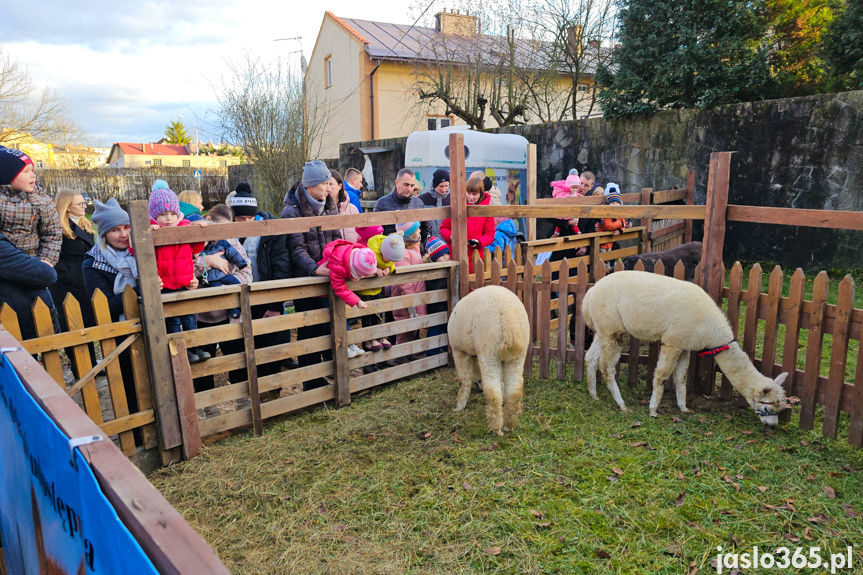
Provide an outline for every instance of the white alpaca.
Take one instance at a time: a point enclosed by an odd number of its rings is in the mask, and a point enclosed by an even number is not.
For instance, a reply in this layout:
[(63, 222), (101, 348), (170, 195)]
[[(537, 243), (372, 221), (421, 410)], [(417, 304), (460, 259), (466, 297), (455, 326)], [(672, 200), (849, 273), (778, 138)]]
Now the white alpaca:
[(697, 285), (668, 277), (640, 271), (623, 271), (606, 276), (586, 293), (581, 309), (587, 325), (595, 330), (595, 338), (585, 357), (589, 392), (596, 399), (596, 370), (600, 369), (615, 400), (623, 411), (628, 411), (621, 397), (615, 377), (617, 363), (621, 354), (621, 337), (626, 334), (647, 342), (661, 342), (661, 352), (654, 372), (653, 389), (649, 407), (654, 418), (664, 390), (664, 383), (673, 373), (678, 406), (682, 412), (687, 413), (685, 379), (689, 361), (689, 351), (723, 350), (715, 353), (715, 360), (734, 388), (742, 394), (765, 424), (773, 426), (778, 423), (778, 413), (784, 408), (785, 392), (781, 386), (788, 373), (781, 373), (775, 380), (762, 376), (736, 342), (727, 319), (707, 294)]
[(498, 286), (486, 286), (472, 292), (457, 303), (448, 322), (448, 338), (453, 350), (455, 365), (460, 383), (456, 411), (464, 411), (468, 400), (472, 382), (481, 379), (486, 402), (486, 410), (489, 428), (497, 435), (503, 435), (503, 430), (510, 431), (515, 426), (522, 408), (523, 368), (530, 341), (530, 329), (527, 314), (521, 301), (506, 288)]

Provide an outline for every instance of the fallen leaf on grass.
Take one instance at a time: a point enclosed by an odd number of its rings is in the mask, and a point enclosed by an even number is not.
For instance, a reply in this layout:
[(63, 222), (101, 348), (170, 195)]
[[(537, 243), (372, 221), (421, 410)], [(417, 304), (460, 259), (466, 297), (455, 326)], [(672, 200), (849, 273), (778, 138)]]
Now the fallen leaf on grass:
[(618, 480), (618, 477), (615, 475), (611, 476), (607, 476), (607, 478), (608, 480), (613, 482)]
[(686, 494), (686, 490), (682, 491), (677, 497), (674, 502), (674, 505), (678, 507), (681, 506), (684, 502)]
[(545, 528), (550, 527), (552, 524), (552, 522), (543, 522), (545, 523), (541, 523), (537, 524), (538, 527)]
[(732, 534), (731, 539), (736, 547), (741, 547), (741, 545), (738, 539), (733, 535)]
[(338, 532), (344, 532), (347, 528), (347, 526), (343, 524), (339, 524), (334, 527), (334, 530)]
[(696, 567), (694, 567), (691, 572), (687, 575), (698, 575), (699, 571), (700, 570)]
[(758, 486), (757, 489), (762, 493), (766, 492), (767, 488), (766, 486)]
[(740, 484), (735, 482), (732, 484), (735, 490), (735, 491), (739, 492), (741, 488)]
[(684, 474), (683, 473), (679, 471), (677, 477), (678, 480), (684, 480), (685, 478)]
[(317, 510), (319, 514), (325, 514), (327, 510), (324, 504), (320, 504)]
[(704, 434), (706, 438), (707, 437), (711, 437), (713, 436), (713, 432), (708, 432)]
[(681, 422), (681, 418), (677, 417), (678, 416), (673, 416), (671, 419), (673, 423), (679, 423)]
[(682, 553), (681, 547), (679, 543), (677, 543), (666, 546), (664, 552), (668, 555), (678, 558), (680, 558)]
[(648, 443), (643, 441), (638, 441), (640, 442), (635, 442), (630, 444), (631, 447), (643, 447), (648, 445)]
[(706, 417), (703, 417), (699, 418), (699, 420), (700, 423), (705, 423), (707, 422), (707, 418)]
[(844, 474), (840, 472), (828, 472), (828, 475), (832, 477), (842, 477)]
[(485, 510), (481, 510), (480, 515), (485, 518), (489, 516), (489, 512)]
[(811, 474), (805, 478), (807, 479), (805, 480), (811, 481), (815, 480), (815, 479), (814, 475), (811, 475)]
[(418, 434), (418, 438), (421, 439), (427, 439), (431, 436), (431, 432), (426, 432)]
[(598, 558), (605, 559), (609, 559), (611, 558), (611, 554), (604, 550), (601, 549), (596, 551), (596, 555)]
[(638, 420), (632, 422), (631, 427), (633, 428), (640, 427), (642, 424), (642, 422)]
[(625, 473), (621, 469), (615, 466), (616, 467), (612, 467), (612, 471), (617, 475), (622, 475)]
[(813, 541), (813, 537), (811, 533), (811, 527), (807, 526), (805, 530), (804, 529), (803, 537), (809, 541)]
[(482, 550), (482, 552), (489, 555), (494, 556), (498, 556), (501, 552), (501, 547), (493, 546), (495, 547), (490, 547)]
[(501, 487), (505, 486), (505, 482), (499, 482), (495, 484), (495, 487)]
[(622, 434), (614, 434), (609, 437), (616, 439), (622, 439)]
[(836, 495), (835, 491), (832, 487), (826, 486), (822, 488), (826, 496), (830, 499), (835, 499)]
[(786, 534), (785, 533), (784, 538), (792, 542), (797, 543), (801, 541), (800, 537), (795, 536), (792, 534)]
[(463, 484), (463, 488), (466, 490), (472, 490), (473, 488), (473, 486), (467, 482), (464, 482)]
[(822, 513), (818, 513), (813, 516), (808, 518), (807, 517), (807, 521), (820, 524), (827, 525), (831, 524), (835, 521), (828, 516)]
[(488, 451), (494, 451), (498, 448), (498, 444), (495, 442), (494, 442), (486, 448)]
[(803, 447), (809, 446), (809, 442), (804, 440), (801, 440), (800, 442), (801, 446), (805, 446)]
[(860, 514), (854, 510), (853, 506), (847, 503), (844, 503), (840, 506), (849, 518), (855, 518), (860, 516)]
[(753, 434), (753, 431), (745, 430), (741, 430), (740, 433), (748, 436)]
[(542, 518), (544, 517), (544, 513), (540, 511), (533, 509), (532, 509), (528, 512), (532, 515), (538, 518)]

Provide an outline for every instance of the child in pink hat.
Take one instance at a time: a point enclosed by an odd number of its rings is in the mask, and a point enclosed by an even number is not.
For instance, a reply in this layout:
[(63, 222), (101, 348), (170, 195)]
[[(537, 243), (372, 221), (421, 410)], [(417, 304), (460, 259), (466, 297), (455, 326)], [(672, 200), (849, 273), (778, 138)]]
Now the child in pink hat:
[(357, 294), (347, 288), (346, 281), (356, 281), (362, 278), (376, 276), (377, 262), (375, 253), (369, 248), (357, 243), (350, 242), (346, 240), (336, 240), (326, 245), (323, 256), (315, 273), (321, 276), (329, 276), (333, 287), (334, 293), (349, 306), (365, 310), (368, 306)]

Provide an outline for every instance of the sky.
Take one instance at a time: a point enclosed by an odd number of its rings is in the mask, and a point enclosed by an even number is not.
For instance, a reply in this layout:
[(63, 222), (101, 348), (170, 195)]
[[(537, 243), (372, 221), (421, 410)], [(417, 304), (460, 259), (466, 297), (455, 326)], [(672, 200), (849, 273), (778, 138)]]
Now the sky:
[[(296, 0), (186, 0), (121, 2), (101, 0), (38, 0), (34, 3), (0, 0), (0, 49), (28, 67), (31, 77), (38, 85), (55, 88), (71, 107), (71, 118), (83, 127), (88, 145), (110, 146), (114, 142), (158, 142), (169, 122), (180, 114), (190, 119), (184, 122), (194, 142), (194, 121), (198, 124), (200, 141), (219, 141), (216, 91), (230, 75), (228, 62), (243, 59), (244, 52), (267, 61), (280, 57), (299, 68), (300, 50), (309, 59), (326, 10), (337, 16), (412, 25), (417, 13), (408, 0), (378, 0), (360, 3), (353, 0), (329, 0), (321, 3)], [(445, 8), (443, 0), (428, 0), (432, 5), (425, 18)]]

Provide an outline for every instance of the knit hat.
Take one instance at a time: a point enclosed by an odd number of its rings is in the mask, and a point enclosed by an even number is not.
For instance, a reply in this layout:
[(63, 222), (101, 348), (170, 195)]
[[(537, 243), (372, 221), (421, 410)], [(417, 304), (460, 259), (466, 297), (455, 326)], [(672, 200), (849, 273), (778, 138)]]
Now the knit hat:
[(151, 219), (154, 220), (160, 215), (166, 212), (174, 212), (178, 217), (182, 218), (182, 214), (177, 195), (172, 191), (164, 180), (156, 180), (153, 184), (148, 206)]
[(130, 217), (127, 212), (122, 209), (116, 199), (110, 198), (104, 204), (98, 200), (94, 200), (94, 206), (95, 210), (92, 216), (92, 222), (96, 225), (99, 238), (103, 238), (105, 234), (115, 227), (126, 225), (130, 226)]
[(331, 177), (330, 171), (324, 162), (319, 160), (313, 160), (315, 161), (306, 162), (303, 169), (302, 182), (303, 186), (307, 188), (329, 181)]
[(374, 236), (383, 234), (383, 227), (379, 225), (378, 226), (356, 227), (355, 230), (360, 238), (364, 243), (368, 243), (369, 239)]
[(450, 175), (448, 170), (444, 169), (437, 169), (433, 174), (432, 185), (432, 189), (436, 189), (439, 184), (450, 181)]
[(22, 151), (0, 146), (0, 185), (9, 185), (25, 168), (28, 164), (33, 165), (32, 160)]
[(389, 262), (399, 262), (404, 258), (405, 246), (402, 236), (395, 234), (389, 234), (382, 242), (380, 248), (383, 259)]
[(450, 254), (449, 246), (440, 238), (436, 237), (431, 237), (426, 244), (426, 251), (431, 261), (437, 261), (443, 254)]
[(567, 186), (570, 187), (574, 185), (580, 185), (580, 181), (579, 174), (577, 170), (573, 168), (569, 172), (569, 174), (565, 181)]
[(352, 278), (361, 278), (373, 276), (377, 267), (377, 261), (375, 253), (370, 248), (355, 248), (351, 250), (349, 262), (350, 271)]
[(419, 222), (406, 222), (402, 223), (396, 224), (396, 231), (406, 238), (413, 236), (416, 231), (419, 230), (420, 224)]
[(606, 187), (604, 194), (606, 204), (609, 204), (613, 202), (617, 202), (618, 204), (622, 204), (621, 196), (618, 185), (614, 183), (609, 182)]
[(235, 216), (256, 216), (258, 211), (257, 201), (253, 195), (249, 183), (242, 182), (237, 185), (234, 196), (231, 198), (229, 206), (233, 211)]

